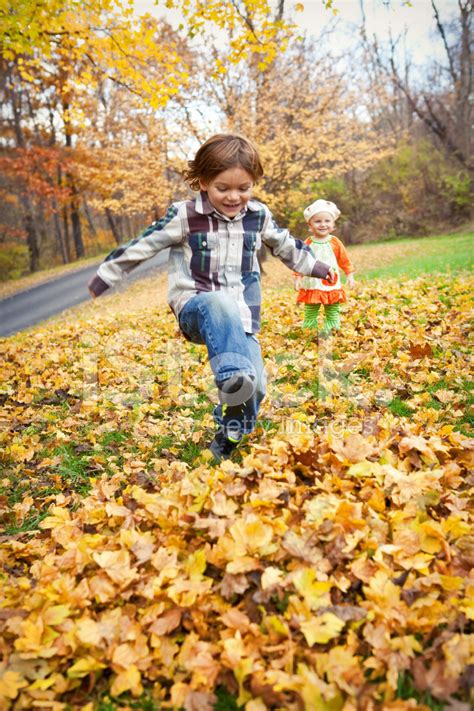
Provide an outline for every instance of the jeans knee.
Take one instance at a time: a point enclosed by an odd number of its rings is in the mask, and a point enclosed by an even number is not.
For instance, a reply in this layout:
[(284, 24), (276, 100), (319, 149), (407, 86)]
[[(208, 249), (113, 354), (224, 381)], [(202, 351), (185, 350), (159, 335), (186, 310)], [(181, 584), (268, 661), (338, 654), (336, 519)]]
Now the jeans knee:
[(240, 318), (238, 307), (235, 300), (232, 296), (224, 292), (207, 292), (202, 300), (202, 305), (209, 316), (214, 320), (219, 321), (234, 317)]

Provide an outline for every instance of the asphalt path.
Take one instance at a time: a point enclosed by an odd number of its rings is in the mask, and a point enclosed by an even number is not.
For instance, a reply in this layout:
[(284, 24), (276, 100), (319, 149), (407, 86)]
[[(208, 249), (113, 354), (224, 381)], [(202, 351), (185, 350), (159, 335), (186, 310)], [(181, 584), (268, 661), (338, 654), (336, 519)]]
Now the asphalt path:
[[(8, 336), (37, 324), (54, 315), (91, 298), (86, 285), (96, 272), (100, 262), (97, 263), (18, 293), (4, 299), (0, 301), (0, 336)], [(137, 267), (115, 288), (123, 290), (132, 282), (157, 272), (161, 272), (165, 270), (168, 259), (169, 250), (165, 250)], [(112, 293), (112, 289), (107, 293)]]

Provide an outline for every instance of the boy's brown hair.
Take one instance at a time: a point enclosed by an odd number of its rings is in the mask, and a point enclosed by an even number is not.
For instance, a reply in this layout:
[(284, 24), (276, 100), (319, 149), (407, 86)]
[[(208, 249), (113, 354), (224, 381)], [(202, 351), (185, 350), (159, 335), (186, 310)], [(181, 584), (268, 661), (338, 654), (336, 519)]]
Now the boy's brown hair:
[(184, 178), (193, 190), (200, 190), (199, 180), (207, 183), (213, 179), (220, 173), (230, 168), (240, 167), (247, 171), (252, 177), (255, 182), (263, 176), (263, 168), (256, 148), (249, 140), (237, 134), (217, 134), (208, 139), (205, 143), (201, 145), (196, 154), (194, 160), (188, 161), (189, 168), (184, 173)]

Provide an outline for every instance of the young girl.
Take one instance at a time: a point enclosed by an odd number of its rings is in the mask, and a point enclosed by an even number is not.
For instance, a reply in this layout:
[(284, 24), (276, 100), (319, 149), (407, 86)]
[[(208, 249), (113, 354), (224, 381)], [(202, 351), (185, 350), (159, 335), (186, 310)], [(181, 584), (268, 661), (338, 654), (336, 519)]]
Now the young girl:
[(320, 334), (327, 335), (332, 331), (340, 329), (340, 303), (346, 302), (346, 296), (340, 280), (339, 267), (347, 274), (347, 283), (350, 287), (354, 286), (354, 269), (343, 244), (337, 237), (331, 234), (340, 212), (335, 204), (329, 201), (318, 199), (304, 210), (304, 216), (312, 234), (306, 241), (316, 258), (332, 266), (337, 277), (334, 282), (319, 278), (296, 275), (295, 287), (298, 291), (297, 303), (304, 303), (304, 318), (303, 327), (317, 329), (320, 306), (324, 306), (324, 326)]
[(210, 448), (216, 460), (228, 458), (243, 436), (254, 429), (258, 410), (265, 393), (265, 373), (259, 344), (255, 335), (260, 327), (260, 273), (257, 255), (262, 242), (289, 267), (307, 276), (335, 279), (334, 270), (328, 265), (316, 260), (308, 246), (291, 236), (287, 230), (277, 227), (267, 206), (251, 198), (254, 184), (264, 173), (257, 151), (250, 141), (240, 136), (219, 134), (211, 138), (200, 147), (185, 174), (185, 179), (193, 190), (199, 191), (195, 199), (173, 203), (162, 218), (149, 227), (136, 239), (116, 249), (108, 255), (89, 284), (90, 293), (94, 298), (118, 282), (123, 275), (161, 250), (170, 248), (168, 301), (186, 338), (195, 343), (205, 344), (219, 394), (219, 403), (213, 415), (219, 427)]

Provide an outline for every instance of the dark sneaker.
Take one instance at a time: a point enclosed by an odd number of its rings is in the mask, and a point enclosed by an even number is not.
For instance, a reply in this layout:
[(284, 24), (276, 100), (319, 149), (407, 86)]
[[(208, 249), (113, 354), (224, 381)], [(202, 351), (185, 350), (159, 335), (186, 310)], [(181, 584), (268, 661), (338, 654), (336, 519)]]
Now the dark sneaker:
[(216, 462), (218, 463), (224, 459), (229, 459), (232, 453), (240, 442), (240, 440), (229, 439), (221, 429), (216, 434), (209, 448)]

